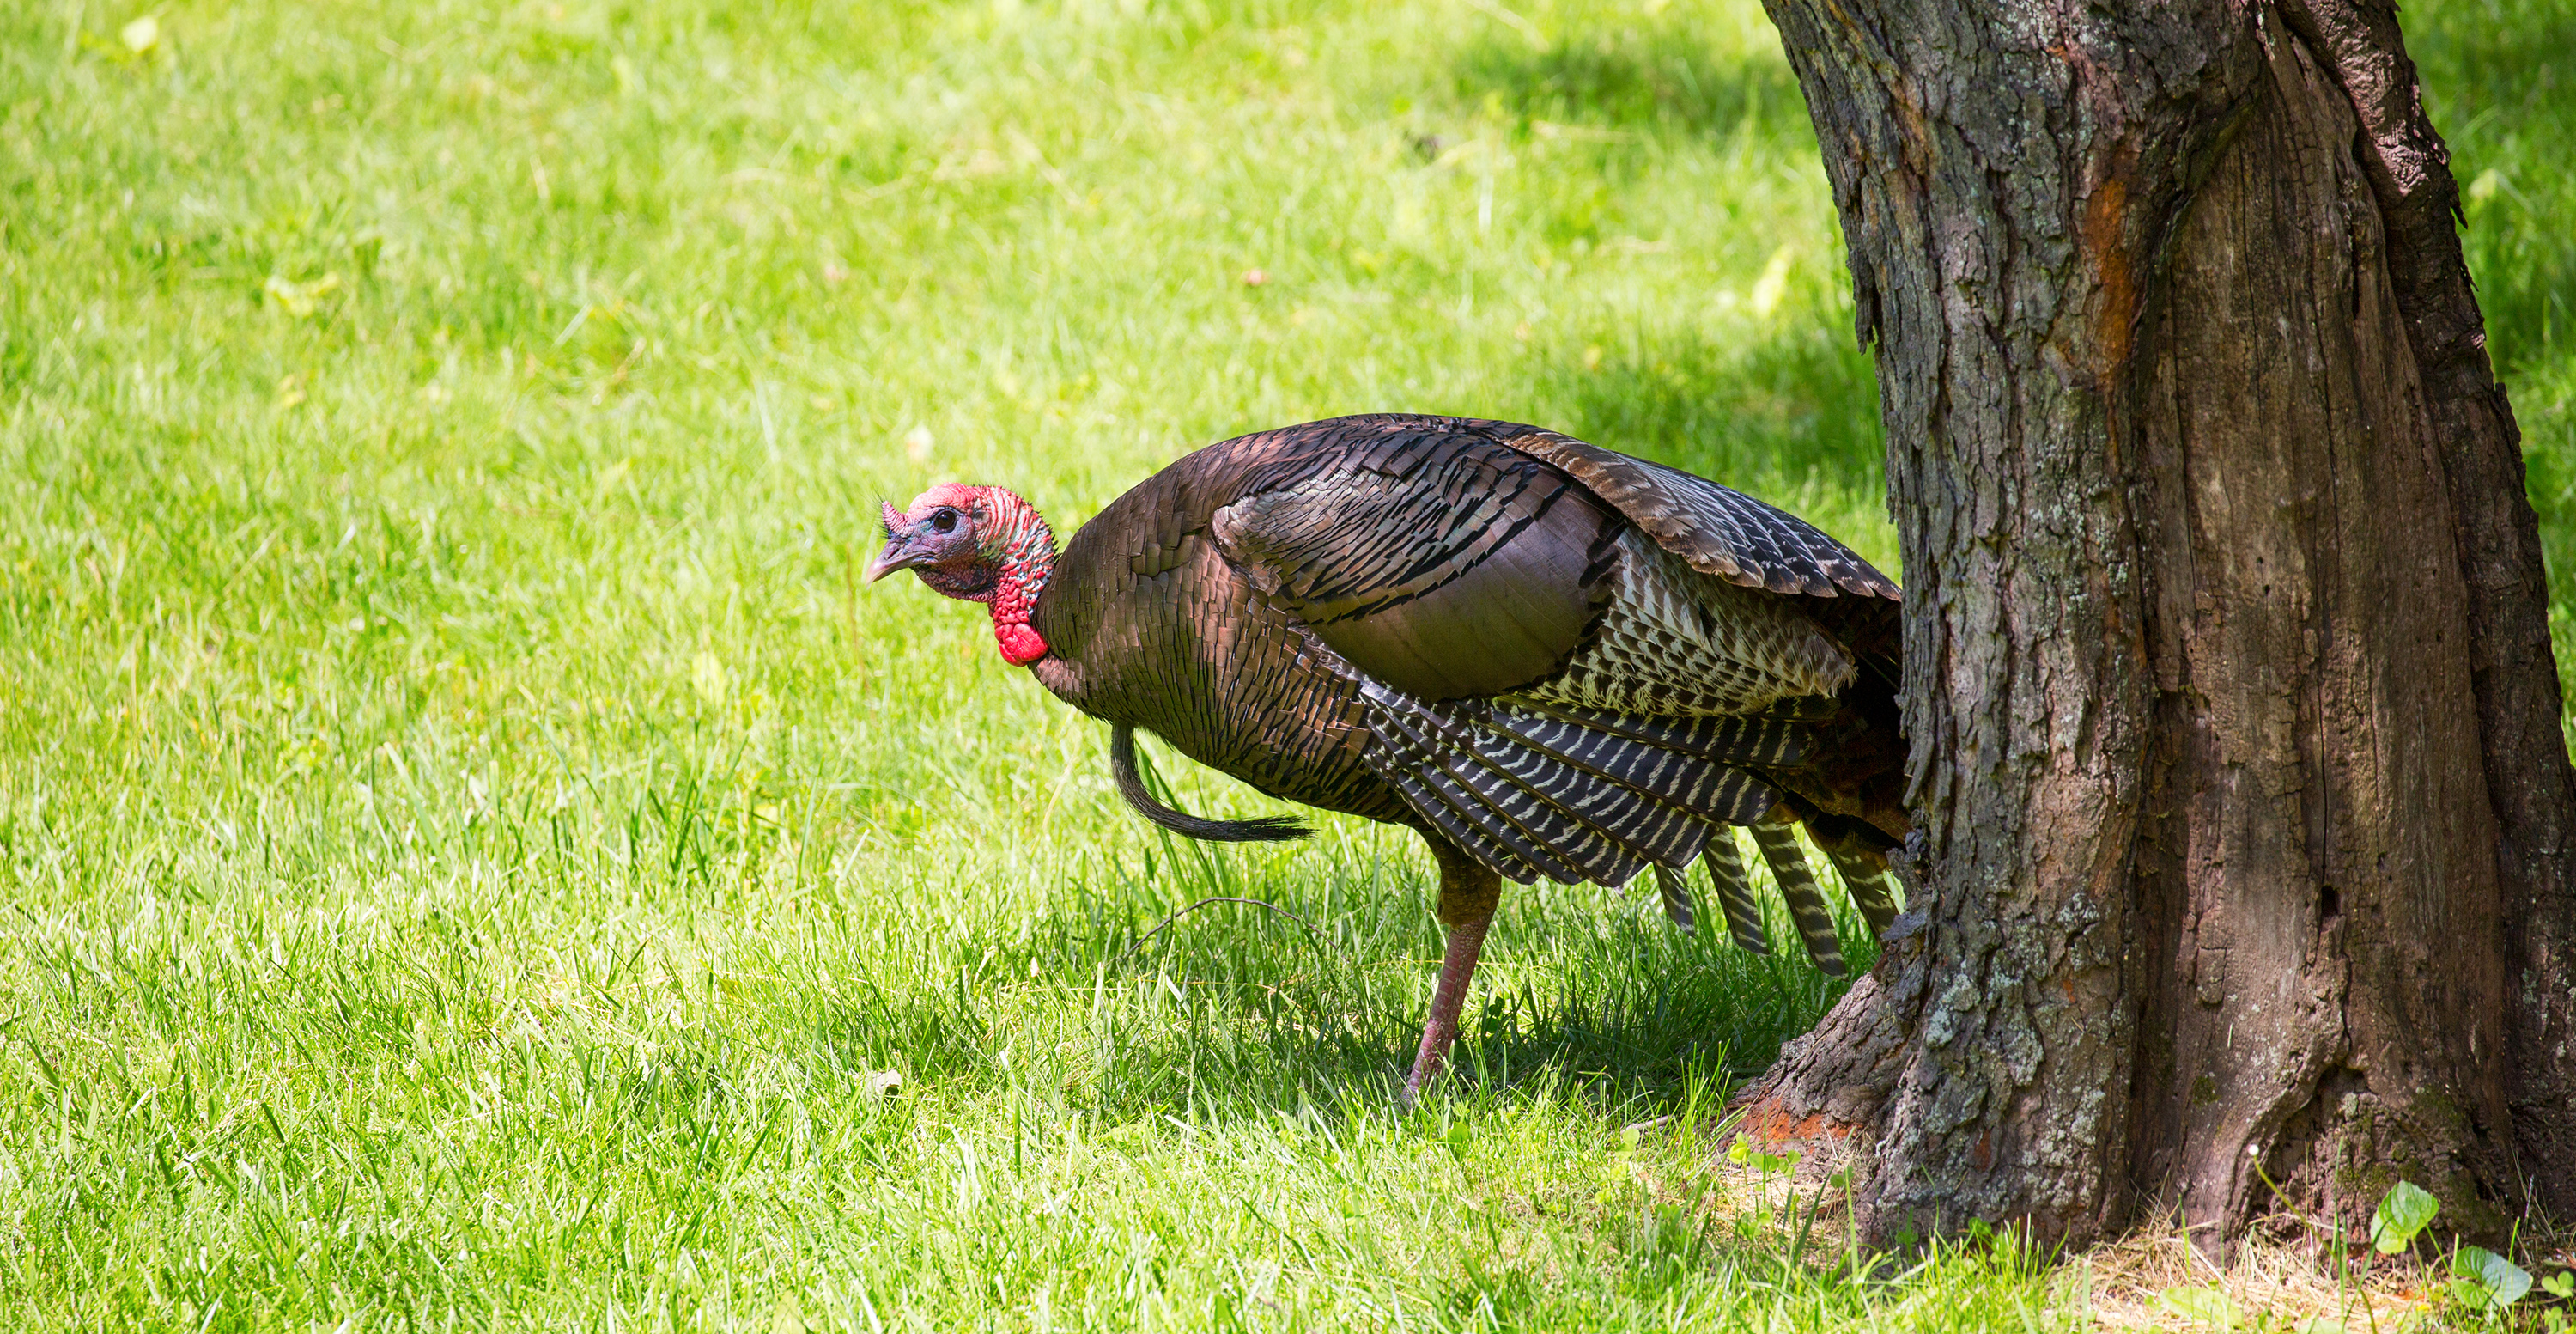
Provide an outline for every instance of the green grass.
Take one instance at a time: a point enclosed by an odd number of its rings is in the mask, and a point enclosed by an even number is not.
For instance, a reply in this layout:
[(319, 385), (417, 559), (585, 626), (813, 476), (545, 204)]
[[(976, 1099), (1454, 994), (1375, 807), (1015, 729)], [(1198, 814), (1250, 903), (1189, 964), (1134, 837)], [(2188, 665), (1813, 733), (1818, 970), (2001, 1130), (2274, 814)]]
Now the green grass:
[[(1341, 412), (1410, 408), (1532, 420), (1721, 477), (1804, 511), (1892, 569), (1869, 360), (1852, 346), (1840, 246), (1802, 105), (1768, 27), (1747, 0), (1569, 0), (1508, 10), (1464, 0), (768, 5), (171, 4), (140, 55), (119, 37), (133, 13), (72, 0), (0, 11), (0, 1318), (10, 1328), (1182, 1329), (2017, 1328), (2082, 1321), (2080, 1283), (2006, 1255), (1950, 1253), (1887, 1283), (1837, 1271), (1835, 1227), (1754, 1226), (1717, 1193), (1703, 1113), (1836, 994), (1810, 971), (1666, 932), (1644, 894), (1547, 888), (1508, 899), (1461, 1052), (1471, 1074), (1413, 1119), (1388, 1110), (1439, 947), (1412, 838), (1341, 820), (1296, 848), (1212, 851), (1153, 838), (1109, 792), (1101, 734), (998, 661), (980, 618), (907, 582), (859, 586), (876, 502), (951, 476), (1013, 485), (1069, 528), (1156, 465), (1223, 435)], [(2472, 202), (2470, 243), (2527, 432), (2553, 557), (2576, 531), (2567, 143), (2576, 0), (2491, 8), (2450, 0), (2409, 13)], [(1174, 907), (1220, 890), (1272, 898), (1312, 923), (1217, 907), (1134, 947)], [(1164, 756), (1187, 805), (1241, 815), (1266, 802)]]
[(2487, 323), (2490, 350), (2510, 395), (2524, 436), (2530, 495), (2538, 511), (2551, 577), (2553, 639), (2569, 714), (2570, 745), (2576, 745), (2576, 674), (2564, 669), (2576, 661), (2576, 178), (2566, 146), (2576, 140), (2576, 0), (2444, 0), (2423, 14), (2409, 13), (2409, 46), (2422, 67), (2436, 123), (2451, 145), (2454, 173), (2464, 188), (2465, 248)]

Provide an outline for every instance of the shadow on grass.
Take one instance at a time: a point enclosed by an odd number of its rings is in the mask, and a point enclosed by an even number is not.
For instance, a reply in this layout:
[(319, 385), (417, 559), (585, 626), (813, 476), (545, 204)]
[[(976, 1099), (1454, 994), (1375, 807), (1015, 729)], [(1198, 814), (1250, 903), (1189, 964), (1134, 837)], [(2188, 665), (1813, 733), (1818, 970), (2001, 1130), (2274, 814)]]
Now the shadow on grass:
[[(996, 975), (1042, 974), (1095, 992), (1096, 1106), (1116, 1121), (1188, 1106), (1214, 1115), (1261, 1117), (1282, 1106), (1390, 1103), (1414, 1054), (1441, 945), (1422, 884), (1390, 884), (1364, 903), (1365, 885), (1330, 875), (1252, 889), (1307, 919), (1313, 930), (1247, 906), (1221, 905), (1183, 918), (1139, 948), (1136, 942), (1203, 885), (1167, 897), (1146, 883), (1094, 893), (1038, 922), (1018, 946), (994, 942)], [(1810, 1027), (1845, 986), (1809, 968), (1782, 925), (1773, 930), (1788, 952), (1764, 958), (1738, 951), (1719, 930), (1683, 937), (1640, 894), (1541, 885), (1508, 893), (1453, 1056), (1454, 1088), (1473, 1097), (1549, 1097), (1591, 1106), (1612, 1121), (1638, 1120), (1768, 1063), (1783, 1042)], [(1862, 969), (1873, 948), (1855, 933), (1844, 948)]]
[(1765, 137), (1809, 134), (1803, 99), (1785, 62), (1771, 56), (1717, 56), (1727, 42), (1692, 25), (1679, 23), (1568, 34), (1540, 49), (1516, 36), (1498, 35), (1472, 41), (1460, 49), (1452, 64), (1453, 89), (1461, 101), (1472, 103), (1492, 98), (1517, 118), (1620, 128), (1658, 128), (1700, 135), (1744, 126)]

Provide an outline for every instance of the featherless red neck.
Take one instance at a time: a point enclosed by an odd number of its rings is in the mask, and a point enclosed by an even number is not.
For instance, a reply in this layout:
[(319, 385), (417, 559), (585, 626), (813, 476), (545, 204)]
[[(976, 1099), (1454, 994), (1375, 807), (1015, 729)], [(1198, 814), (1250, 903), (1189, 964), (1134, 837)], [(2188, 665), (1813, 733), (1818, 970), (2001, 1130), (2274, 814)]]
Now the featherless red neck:
[(1037, 597), (1043, 591), (1053, 571), (1056, 554), (1054, 534), (1038, 513), (1017, 495), (998, 488), (985, 488), (985, 497), (995, 520), (994, 540), (1000, 543), (1001, 564), (990, 609), (1000, 652), (1013, 665), (1026, 666), (1045, 656), (1049, 647), (1029, 623)]

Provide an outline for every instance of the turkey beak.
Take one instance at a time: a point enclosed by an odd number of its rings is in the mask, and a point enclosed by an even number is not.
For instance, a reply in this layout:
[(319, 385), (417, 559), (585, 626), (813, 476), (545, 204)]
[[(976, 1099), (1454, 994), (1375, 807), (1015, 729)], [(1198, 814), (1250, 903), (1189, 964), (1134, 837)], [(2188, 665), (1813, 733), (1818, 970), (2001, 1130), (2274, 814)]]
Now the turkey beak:
[(888, 502), (883, 504), (883, 526), (888, 539), (884, 550), (866, 565), (863, 571), (865, 582), (873, 583), (898, 570), (912, 568), (927, 562), (930, 553), (913, 549), (911, 545), (913, 533), (906, 525), (908, 517)]

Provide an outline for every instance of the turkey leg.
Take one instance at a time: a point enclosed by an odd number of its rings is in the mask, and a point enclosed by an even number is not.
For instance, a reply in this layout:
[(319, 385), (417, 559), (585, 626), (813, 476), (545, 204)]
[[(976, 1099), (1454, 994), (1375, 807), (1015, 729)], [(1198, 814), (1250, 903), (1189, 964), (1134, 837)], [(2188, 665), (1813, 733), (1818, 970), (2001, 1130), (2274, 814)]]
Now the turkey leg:
[(1423, 1089), (1439, 1072), (1457, 1032), (1464, 999), (1499, 901), (1501, 878), (1447, 841), (1425, 835), (1442, 873), (1437, 914), (1446, 931), (1444, 955), (1417, 1055), (1400, 1102), (1411, 1107)]

